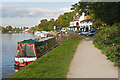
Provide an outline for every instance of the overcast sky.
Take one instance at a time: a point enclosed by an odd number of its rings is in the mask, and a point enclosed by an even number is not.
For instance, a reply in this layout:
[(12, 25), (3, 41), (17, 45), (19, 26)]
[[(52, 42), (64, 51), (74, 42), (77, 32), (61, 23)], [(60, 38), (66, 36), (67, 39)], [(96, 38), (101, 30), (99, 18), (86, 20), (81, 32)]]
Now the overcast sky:
[[(72, 11), (70, 9), (71, 5), (75, 3), (76, 2), (69, 1), (71, 2), (54, 2), (55, 1), (53, 0), (53, 2), (47, 2), (49, 0), (46, 0), (46, 2), (39, 2), (41, 1), (37, 2), (37, 0), (36, 0), (33, 2), (14, 2), (14, 0), (10, 0), (13, 2), (9, 2), (6, 0), (4, 2), (3, 1), (1, 6), (0, 4), (0, 11), (2, 11), (2, 15), (0, 15), (0, 17), (2, 20), (2, 26), (7, 27), (5, 26), (10, 25), (14, 27), (19, 27), (30, 26), (28, 27), (34, 26), (39, 24), (41, 19), (47, 19), (49, 20), (51, 18), (55, 18), (55, 19), (61, 14), (66, 13), (64, 12), (68, 12)], [(61, 0), (57, 0), (59, 1)]]

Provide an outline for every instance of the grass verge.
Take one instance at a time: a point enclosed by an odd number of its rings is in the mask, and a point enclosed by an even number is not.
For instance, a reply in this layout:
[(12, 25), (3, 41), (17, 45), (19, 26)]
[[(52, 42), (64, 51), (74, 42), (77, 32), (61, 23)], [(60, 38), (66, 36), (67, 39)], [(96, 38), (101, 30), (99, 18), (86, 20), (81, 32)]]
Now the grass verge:
[(34, 62), (25, 67), (19, 71), (8, 77), (9, 78), (66, 78), (67, 73), (69, 68), (70, 63), (73, 57), (79, 43), (83, 38), (81, 37), (82, 38), (77, 38), (71, 39), (67, 41), (66, 41), (62, 44), (57, 47), (49, 52), (45, 55), (44, 55), (38, 59)]

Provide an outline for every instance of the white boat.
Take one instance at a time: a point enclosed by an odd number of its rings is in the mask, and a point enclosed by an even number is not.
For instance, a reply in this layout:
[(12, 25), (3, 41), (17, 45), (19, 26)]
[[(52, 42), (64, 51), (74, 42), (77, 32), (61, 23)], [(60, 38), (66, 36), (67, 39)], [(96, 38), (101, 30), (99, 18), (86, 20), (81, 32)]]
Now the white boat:
[(41, 38), (46, 37), (48, 37), (46, 36), (50, 33), (46, 31), (35, 31), (35, 35), (39, 37), (43, 37)]

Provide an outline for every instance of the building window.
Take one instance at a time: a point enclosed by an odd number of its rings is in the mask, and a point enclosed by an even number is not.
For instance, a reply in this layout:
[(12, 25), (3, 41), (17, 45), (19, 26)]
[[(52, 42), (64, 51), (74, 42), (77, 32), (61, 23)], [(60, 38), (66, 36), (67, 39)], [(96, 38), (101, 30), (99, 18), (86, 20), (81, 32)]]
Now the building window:
[(76, 25), (78, 26), (79, 24), (77, 21)]

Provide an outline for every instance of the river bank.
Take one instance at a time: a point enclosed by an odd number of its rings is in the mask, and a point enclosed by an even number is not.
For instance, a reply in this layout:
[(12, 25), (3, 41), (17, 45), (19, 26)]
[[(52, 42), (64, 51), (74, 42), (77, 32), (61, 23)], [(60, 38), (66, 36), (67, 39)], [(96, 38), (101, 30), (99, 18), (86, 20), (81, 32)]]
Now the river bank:
[(84, 38), (73, 38), (75, 39), (71, 39), (62, 43), (62, 44), (57, 47), (49, 52), (45, 55), (41, 57), (34, 62), (27, 66), (21, 70), (8, 77), (9, 78), (65, 78), (68, 71), (69, 65), (71, 61), (76, 50), (78, 43)]

